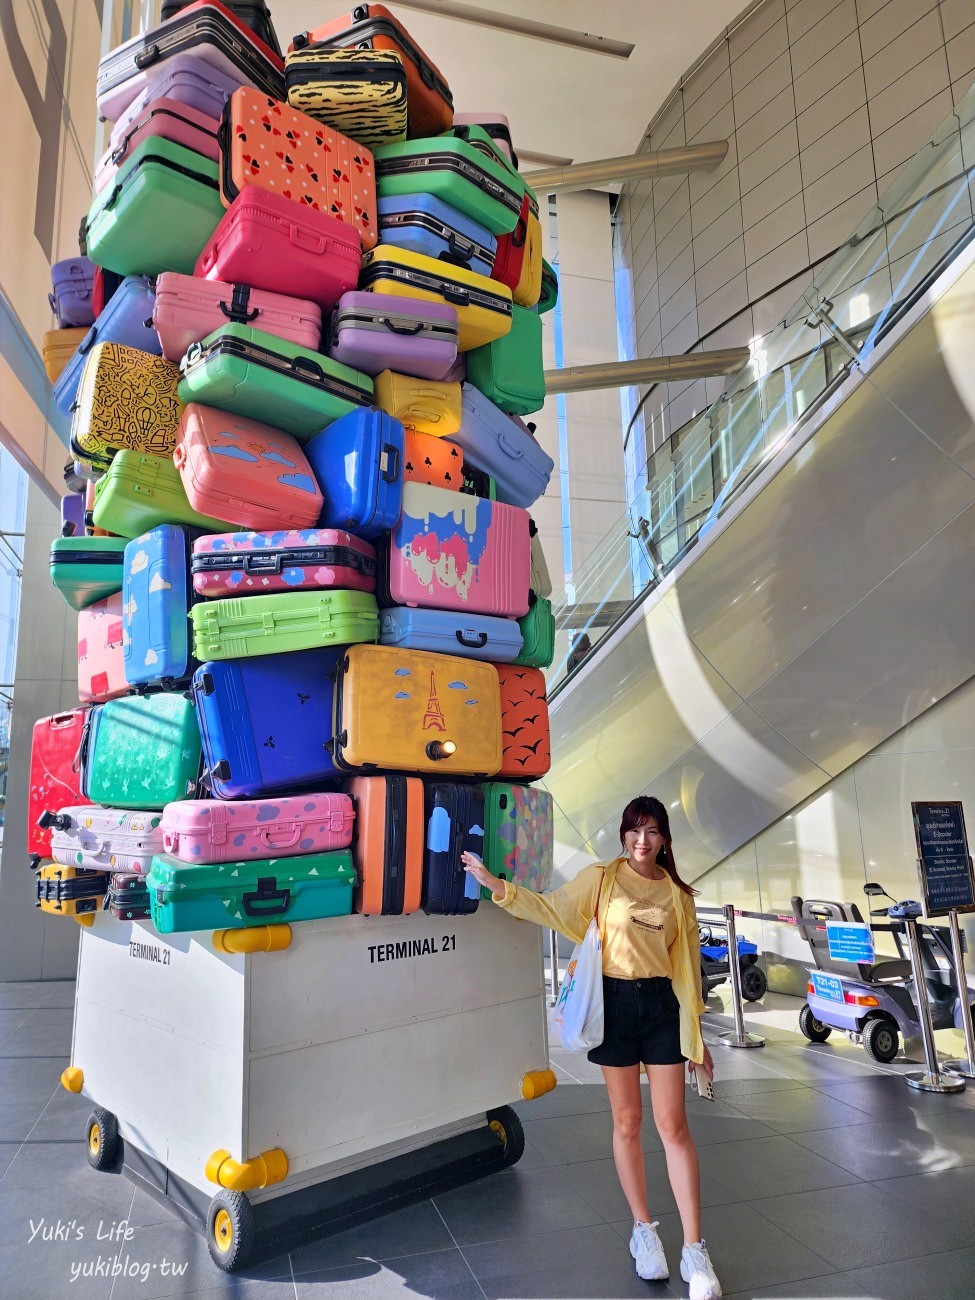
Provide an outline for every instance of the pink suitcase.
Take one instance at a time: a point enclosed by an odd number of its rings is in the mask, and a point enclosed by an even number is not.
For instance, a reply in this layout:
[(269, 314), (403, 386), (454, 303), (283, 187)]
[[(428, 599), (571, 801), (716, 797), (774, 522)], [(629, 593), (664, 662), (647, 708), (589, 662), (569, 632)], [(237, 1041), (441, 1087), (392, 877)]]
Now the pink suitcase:
[(299, 796), (236, 801), (210, 800), (186, 800), (168, 804), (163, 810), (161, 826), (165, 851), (182, 861), (203, 864), (298, 855), (347, 848), (352, 842), (355, 813), (351, 796), (339, 793), (307, 793)]
[(219, 157), (217, 138), (219, 121), (189, 106), (170, 99), (157, 99), (148, 103), (136, 117), (120, 132), (117, 125), (112, 134), (109, 147), (96, 167), (94, 178), (94, 190), (97, 194), (110, 182), (138, 146), (147, 138), (160, 137), (184, 146), (216, 162)]
[(377, 570), (376, 551), (370, 544), (344, 531), (333, 529), (304, 529), (272, 532), (237, 532), (205, 536), (194, 542), (191, 566), (194, 591), (200, 596), (215, 598), (298, 590), (331, 589), (375, 591)]
[(252, 290), (245, 284), (232, 284), (164, 271), (157, 279), (152, 321), (161, 341), (164, 357), (178, 363), (192, 344), (202, 339), (228, 321), (252, 325), (256, 328), (314, 351), (319, 351), (322, 328), (322, 309), (311, 301), (261, 290)]
[(192, 403), (186, 406), (179, 426), (174, 460), (191, 506), (199, 512), (252, 531), (314, 527), (323, 507), (323, 499), (306, 458), (293, 437), (269, 426), (214, 408)]
[(389, 540), (388, 588), (382, 592), (380, 603), (498, 615), (511, 618), (522, 617), (529, 609), (530, 559), (530, 522), (526, 509), (411, 481), (404, 484), (402, 515)]
[(518, 159), (513, 147), (509, 121), (505, 115), (496, 112), (492, 113), (454, 113), (453, 126), (477, 125), (481, 127), (490, 137), (495, 146), (504, 154), (514, 167), (518, 167)]
[(255, 288), (312, 300), (324, 310), (331, 310), (342, 294), (356, 287), (361, 267), (361, 246), (357, 232), (349, 224), (265, 189), (248, 186), (234, 200), (200, 254), (193, 271), (196, 276), (233, 283), (243, 283)]
[(124, 694), (129, 688), (124, 671), (123, 628), (123, 610), (122, 593), (118, 592), (92, 604), (80, 612), (78, 618), (78, 677), (79, 699), (84, 703), (95, 701), (102, 702)]

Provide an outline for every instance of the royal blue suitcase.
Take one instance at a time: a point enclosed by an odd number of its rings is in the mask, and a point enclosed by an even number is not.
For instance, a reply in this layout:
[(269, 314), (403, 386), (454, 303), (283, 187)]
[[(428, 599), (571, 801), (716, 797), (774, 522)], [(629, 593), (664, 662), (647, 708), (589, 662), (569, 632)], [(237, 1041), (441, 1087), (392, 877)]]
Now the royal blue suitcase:
[(346, 647), (203, 663), (193, 676), (193, 691), (202, 737), (206, 779), (213, 794), (224, 799), (251, 798), (303, 789), (320, 789), (323, 782), (338, 775), (331, 759), (333, 672)]
[(450, 436), (463, 450), (466, 462), (494, 477), (496, 484), (497, 499), (503, 503), (528, 508), (544, 493), (554, 467), (554, 462), (528, 432), (470, 383), (463, 383), (462, 388), (462, 421), (460, 430)]
[(380, 644), (397, 646), (496, 662), (511, 662), (522, 651), (523, 637), (517, 620), (488, 615), (468, 614), (463, 611), (400, 607), (384, 609), (381, 616)]
[(55, 404), (65, 414), (69, 414), (75, 401), (87, 355), (97, 343), (112, 342), (132, 347), (160, 357), (162, 349), (158, 334), (152, 326), (152, 314), (156, 296), (147, 277), (127, 276), (98, 317), (72, 357), (54, 386)]
[(497, 250), (497, 238), (484, 227), (434, 195), (418, 194), (378, 199), (377, 206), (380, 242), (453, 263), (490, 278)]
[(481, 785), (443, 782), (427, 782), (425, 788), (426, 828), (422, 909), (427, 914), (455, 915), (471, 913), (477, 909), (481, 890), (477, 882), (464, 868), (461, 858), (462, 853), (469, 851), (484, 859), (484, 793)]
[(188, 612), (192, 589), (188, 576), (193, 542), (199, 533), (180, 525), (163, 524), (128, 542), (125, 546), (123, 576), (123, 649), (126, 680), (134, 686), (163, 680), (168, 685), (186, 677), (196, 665), (190, 654)]
[(393, 527), (400, 518), (402, 504), (405, 431), (401, 422), (384, 412), (362, 407), (348, 413), (311, 438), (303, 447), (325, 501), (317, 526), (344, 530), (370, 541)]

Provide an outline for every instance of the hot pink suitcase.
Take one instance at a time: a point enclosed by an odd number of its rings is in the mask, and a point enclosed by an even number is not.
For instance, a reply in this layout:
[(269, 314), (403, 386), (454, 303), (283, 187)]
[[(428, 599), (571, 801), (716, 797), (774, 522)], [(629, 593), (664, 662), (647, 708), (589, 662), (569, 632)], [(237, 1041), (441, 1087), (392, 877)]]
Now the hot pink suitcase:
[(219, 121), (189, 106), (170, 99), (157, 99), (149, 102), (120, 132), (117, 125), (112, 134), (109, 147), (97, 165), (94, 177), (94, 190), (97, 194), (110, 182), (138, 146), (147, 138), (159, 137), (184, 146), (216, 162), (220, 156), (217, 140)]
[(174, 460), (191, 506), (199, 512), (251, 530), (306, 528), (316, 525), (324, 501), (306, 458), (294, 437), (268, 426), (215, 408), (192, 403), (186, 406), (179, 426)]
[(252, 325), (256, 328), (314, 351), (320, 350), (322, 326), (322, 308), (308, 300), (250, 288), (245, 284), (232, 284), (164, 271), (157, 279), (152, 321), (161, 341), (164, 357), (178, 363), (192, 344), (202, 339), (228, 321)]
[(404, 483), (402, 515), (389, 540), (388, 578), (379, 603), (499, 615), (511, 618), (522, 617), (529, 609), (530, 559), (529, 515), (525, 509), (411, 481)]
[(123, 628), (123, 610), (122, 593), (118, 592), (92, 604), (80, 612), (78, 618), (78, 677), (79, 699), (83, 702), (102, 702), (124, 694), (129, 688), (124, 671)]
[(342, 849), (351, 845), (355, 817), (354, 806), (350, 795), (338, 793), (307, 793), (300, 796), (236, 801), (210, 800), (189, 800), (170, 803), (163, 810), (161, 826), (165, 851), (182, 861), (203, 864), (289, 856)]
[(253, 288), (309, 299), (328, 312), (344, 293), (356, 287), (361, 267), (361, 246), (357, 230), (341, 220), (262, 188), (249, 186), (244, 188), (228, 209), (197, 259), (193, 274), (209, 279), (248, 284)]
[(233, 597), (282, 591), (328, 589), (375, 591), (377, 570), (376, 552), (373, 546), (345, 531), (334, 529), (298, 529), (281, 532), (239, 532), (210, 535), (200, 538), (194, 543), (191, 567), (194, 591), (199, 595), (210, 598)]

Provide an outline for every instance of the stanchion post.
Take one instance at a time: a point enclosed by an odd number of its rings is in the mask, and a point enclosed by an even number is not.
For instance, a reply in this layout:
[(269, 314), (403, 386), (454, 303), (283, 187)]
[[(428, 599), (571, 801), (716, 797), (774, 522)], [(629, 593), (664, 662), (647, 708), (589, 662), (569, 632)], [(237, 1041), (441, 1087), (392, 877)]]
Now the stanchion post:
[(719, 1034), (719, 1041), (725, 1046), (739, 1048), (755, 1048), (764, 1047), (766, 1042), (765, 1037), (745, 1031), (743, 1011), (739, 961), (734, 907), (730, 904), (724, 906), (723, 911), (725, 918), (728, 942), (729, 979), (732, 991), (732, 999), (735, 1029)]
[(903, 918), (906, 929), (916, 1005), (920, 1024), (927, 1071), (906, 1073), (903, 1077), (908, 1086), (918, 1090), (942, 1093), (952, 1093), (961, 1091), (966, 1087), (964, 1078), (944, 1076), (939, 1070), (934, 1040), (934, 1033), (917, 932), (917, 922), (911, 915)]
[(972, 1009), (969, 1000), (961, 932), (957, 910), (950, 910), (949, 915), (949, 924), (951, 936), (954, 968), (959, 1001), (962, 1011), (962, 1022), (966, 1052), (965, 1058), (947, 1061), (944, 1066), (945, 1072), (969, 1079), (975, 1079), (975, 1026), (973, 1026)]
[(558, 999), (560, 983), (559, 978), (557, 940), (557, 932), (553, 929), (549, 929), (549, 949), (551, 972), (551, 994), (550, 1005), (554, 1006)]

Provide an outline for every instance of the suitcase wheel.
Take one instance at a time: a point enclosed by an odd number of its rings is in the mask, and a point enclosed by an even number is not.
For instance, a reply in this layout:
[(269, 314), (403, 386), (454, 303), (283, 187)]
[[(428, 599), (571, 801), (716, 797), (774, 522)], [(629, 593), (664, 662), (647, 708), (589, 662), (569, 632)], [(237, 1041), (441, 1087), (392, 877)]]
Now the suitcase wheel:
[(255, 1239), (255, 1232), (253, 1211), (244, 1193), (232, 1191), (221, 1191), (211, 1200), (208, 1212), (206, 1232), (209, 1251), (212, 1259), (222, 1271), (230, 1272), (244, 1265), (252, 1252)]
[(518, 1116), (510, 1106), (502, 1106), (487, 1113), (488, 1127), (499, 1137), (502, 1144), (502, 1168), (512, 1167), (523, 1155), (525, 1147), (525, 1136), (522, 1124)]
[(120, 1139), (117, 1120), (114, 1114), (102, 1108), (97, 1108), (89, 1115), (86, 1131), (86, 1152), (89, 1164), (98, 1171), (107, 1171), (115, 1167), (120, 1147)]

